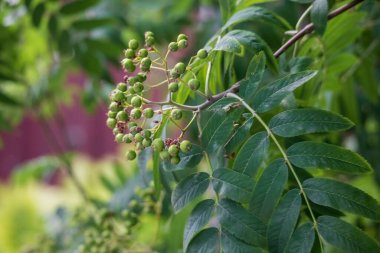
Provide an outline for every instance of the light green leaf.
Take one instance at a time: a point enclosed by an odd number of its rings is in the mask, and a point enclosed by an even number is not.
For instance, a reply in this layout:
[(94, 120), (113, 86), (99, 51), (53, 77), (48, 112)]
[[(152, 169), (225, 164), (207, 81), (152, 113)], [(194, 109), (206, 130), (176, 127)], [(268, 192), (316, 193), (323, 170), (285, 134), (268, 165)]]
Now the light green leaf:
[(301, 142), (292, 145), (287, 151), (287, 153), (290, 161), (295, 165), (304, 169), (315, 168), (329, 169), (349, 173), (364, 173), (372, 171), (372, 169), (368, 162), (358, 154), (349, 150), (334, 145), (322, 143), (318, 143), (309, 141)]
[(217, 212), (219, 221), (223, 228), (236, 237), (241, 240), (245, 242), (254, 246), (265, 247), (265, 241), (266, 227), (264, 223), (256, 217), (250, 213), (239, 204), (231, 200), (226, 199), (222, 199), (218, 204)]
[(316, 75), (318, 73), (315, 71), (305, 71), (294, 74), (291, 74), (287, 76), (265, 86), (257, 92), (254, 98), (253, 107), (257, 112), (266, 112), (272, 109), (278, 105), (286, 97), (291, 94), (292, 91), (304, 84)]
[(240, 150), (234, 162), (233, 169), (239, 172), (250, 176), (254, 176), (257, 172), (257, 171), (264, 160), (268, 152), (267, 152), (269, 145), (269, 138), (266, 132), (259, 132), (249, 138)]
[(193, 144), (191, 150), (185, 153), (181, 152), (180, 151), (179, 158), (180, 156), (180, 161), (178, 164), (174, 165), (168, 161), (164, 161), (163, 164), (163, 168), (168, 171), (173, 171), (182, 170), (188, 168), (192, 168), (199, 164), (203, 157), (203, 150), (200, 146)]
[(197, 205), (193, 210), (187, 221), (184, 231), (183, 246), (184, 251), (185, 251), (188, 245), (191, 240), (209, 221), (211, 217), (214, 210), (215, 205), (215, 201), (210, 199), (206, 199), (208, 200), (204, 200), (197, 204)]
[(259, 178), (253, 193), (250, 203), (250, 209), (252, 213), (264, 221), (267, 222), (271, 216), (280, 198), (285, 186), (288, 179), (288, 169), (283, 159), (279, 159), (271, 163), (264, 171), (260, 178)]
[(186, 253), (215, 253), (216, 248), (219, 246), (219, 231), (217, 228), (211, 227), (213, 228), (208, 228), (203, 230), (194, 237), (189, 244), (187, 248)]
[(334, 113), (327, 111), (316, 109), (309, 108), (307, 109), (295, 109), (286, 111), (276, 115), (269, 121), (269, 126), (275, 134), (284, 137), (292, 137), (305, 134), (311, 133), (315, 133), (335, 131), (341, 131), (346, 130), (352, 127), (353, 123), (348, 119), (344, 117)]
[(376, 200), (366, 193), (350, 185), (330, 179), (312, 178), (303, 182), (304, 189), (307, 196), (311, 201), (319, 205), (328, 206), (339, 210), (356, 214), (376, 220), (380, 220), (380, 205)]
[(264, 253), (265, 251), (259, 247), (255, 247), (244, 242), (238, 239), (230, 233), (224, 229), (222, 229), (221, 236), (221, 241), (222, 245), (223, 253)]
[(293, 189), (284, 195), (284, 196), (272, 215), (270, 222), (268, 226), (268, 235), (267, 233), (269, 251), (275, 253), (285, 252), (287, 246), (296, 225), (299, 216), (301, 204), (301, 198), (300, 193), (298, 189)]
[(245, 79), (240, 82), (240, 84), (239, 95), (246, 100), (250, 100), (256, 92), (262, 79), (265, 69), (265, 65), (266, 61), (264, 53), (261, 51), (253, 57), (250, 64), (248, 68), (247, 74)]
[(235, 171), (230, 169), (221, 168), (214, 171), (212, 181), (213, 187), (216, 193), (218, 193), (220, 197), (224, 198), (225, 197), (241, 203), (247, 203), (251, 196), (253, 191), (254, 183), (253, 179), (246, 175)]
[(291, 238), (289, 242), (288, 246), (286, 250), (287, 253), (291, 253), (295, 252), (300, 253), (310, 253), (315, 239), (315, 234), (313, 224), (309, 222), (307, 222), (296, 229)]
[(77, 14), (82, 12), (91, 7), (95, 5), (100, 1), (98, 0), (75, 0), (77, 1), (72, 1), (63, 5), (60, 10), (60, 13), (66, 15)]
[(315, 0), (312, 5), (312, 6), (310, 14), (311, 20), (313, 22), (315, 29), (316, 32), (321, 35), (323, 34), (326, 28), (327, 23), (328, 9), (328, 1), (326, 0)]
[(20, 102), (14, 98), (5, 93), (0, 90), (0, 104), (3, 104), (11, 106), (20, 106), (23, 104)]
[(244, 121), (235, 131), (230, 138), (225, 146), (226, 152), (229, 153), (230, 153), (236, 150), (242, 143), (245, 140), (249, 137), (249, 132), (251, 127), (253, 123), (253, 117), (250, 117)]
[(339, 249), (343, 250), (344, 252), (357, 253), (365, 253), (380, 252), (380, 248), (379, 244), (359, 229), (348, 223), (337, 218), (330, 216), (320, 216), (317, 221), (318, 225), (318, 229), (321, 235), (325, 241)]
[(262, 3), (274, 1), (275, 0), (237, 0), (236, 3), (236, 7), (239, 9), (243, 9), (252, 5)]
[(208, 174), (204, 172), (193, 174), (187, 177), (180, 182), (172, 193), (171, 200), (175, 213), (177, 213), (193, 200), (203, 194), (207, 189), (209, 184), (210, 178)]

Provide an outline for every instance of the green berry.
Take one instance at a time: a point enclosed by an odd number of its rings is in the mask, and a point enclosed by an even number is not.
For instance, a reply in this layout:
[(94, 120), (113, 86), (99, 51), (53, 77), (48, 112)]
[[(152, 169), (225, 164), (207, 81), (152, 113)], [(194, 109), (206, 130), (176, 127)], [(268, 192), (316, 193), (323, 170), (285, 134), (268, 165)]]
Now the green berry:
[(111, 102), (109, 106), (109, 110), (113, 112), (118, 112), (120, 109), (120, 105), (119, 107), (118, 103), (114, 102)]
[(124, 83), (120, 83), (117, 85), (117, 89), (123, 92), (127, 91), (127, 85)]
[(115, 128), (117, 121), (116, 123), (116, 119), (112, 118), (108, 118), (106, 122), (107, 126), (111, 129)]
[(151, 63), (152, 63), (150, 58), (148, 57), (146, 57), (142, 59), (140, 65), (141, 70), (144, 71), (149, 71), (150, 69)]
[(162, 139), (158, 138), (154, 140), (153, 139), (152, 146), (153, 150), (157, 152), (161, 152), (164, 149), (165, 145)]
[(131, 84), (131, 86), (139, 80), (135, 77), (129, 77), (127, 81), (130, 86)]
[(115, 137), (115, 141), (118, 143), (122, 143), (123, 141), (124, 134), (120, 133), (118, 133)]
[(154, 34), (154, 33), (150, 31), (146, 31), (144, 34), (145, 38), (150, 37), (148, 36), (152, 36), (153, 38)]
[(134, 137), (135, 141), (137, 142), (141, 142), (145, 139), (144, 138), (140, 133), (137, 133)]
[(108, 118), (116, 118), (117, 112), (109, 111), (107, 114)]
[(177, 165), (180, 161), (180, 157), (178, 156), (173, 156), (173, 158), (172, 156), (170, 160), (171, 164)]
[(127, 57), (129, 59), (133, 59), (135, 57), (135, 53), (133, 49), (128, 49), (124, 51), (125, 57)]
[(179, 34), (177, 38), (177, 40), (178, 42), (182, 40), (188, 40), (188, 36), (184, 34)]
[(139, 46), (139, 44), (137, 40), (135, 39), (133, 39), (129, 41), (128, 45), (130, 49), (136, 50)]
[(172, 92), (177, 92), (179, 88), (179, 86), (177, 82), (171, 82), (168, 87), (169, 91)]
[(178, 109), (175, 109), (171, 111), (171, 118), (175, 120), (180, 120), (182, 117), (182, 111)]
[(140, 82), (136, 82), (133, 86), (133, 90), (137, 93), (142, 92), (144, 89), (144, 85)]
[(200, 49), (197, 53), (197, 57), (201, 59), (205, 59), (207, 56), (208, 55), (207, 50), (204, 49)]
[(170, 51), (175, 52), (178, 50), (178, 43), (174, 42), (170, 42), (172, 43), (169, 43), (168, 47)]
[(143, 136), (146, 138), (150, 138), (152, 134), (152, 132), (150, 130), (146, 129), (143, 131)]
[(129, 122), (127, 126), (128, 126), (128, 128), (136, 127), (137, 125), (137, 123), (135, 122)]
[(185, 140), (181, 142), (180, 145), (180, 150), (184, 153), (186, 153), (190, 151), (192, 147), (192, 145), (190, 141), (186, 140)]
[(142, 145), (145, 147), (150, 147), (152, 143), (151, 139), (149, 139), (145, 138), (142, 142)]
[(188, 44), (187, 40), (182, 39), (182, 41), (181, 39), (178, 43), (178, 47), (181, 49), (185, 48), (189, 45)]
[(170, 146), (168, 149), (169, 154), (173, 157), (177, 156), (179, 151), (179, 147), (178, 149), (177, 145), (173, 145), (175, 144), (171, 145)]
[(145, 39), (146, 46), (150, 47), (154, 45), (155, 41), (155, 40), (153, 36), (147, 36)]
[(125, 98), (125, 96), (123, 92), (119, 90), (116, 91), (116, 92), (112, 94), (112, 100), (118, 102), (120, 102), (124, 100)]
[(131, 105), (136, 108), (140, 107), (142, 103), (142, 99), (140, 97), (136, 96), (132, 98), (131, 101)]
[(131, 143), (132, 142), (134, 137), (133, 136), (130, 132), (129, 134), (124, 135), (123, 138), (123, 142), (127, 143)]
[(148, 55), (148, 51), (144, 48), (140, 49), (138, 52), (138, 56), (142, 58), (149, 56)]
[(116, 128), (113, 128), (113, 134), (116, 136), (119, 132), (120, 134), (120, 129), (118, 127), (114, 127)]
[(176, 64), (174, 68), (177, 72), (177, 73), (182, 74), (185, 72), (186, 68), (185, 64), (181, 62), (180, 62)]
[(131, 59), (124, 59), (122, 62), (125, 69), (129, 72), (134, 72), (136, 67)]
[(130, 160), (134, 160), (136, 157), (136, 152), (132, 150), (131, 150), (127, 152), (126, 155), (127, 159)]
[(171, 69), (170, 72), (170, 76), (173, 78), (177, 78), (181, 75), (178, 73), (177, 72), (175, 69)]
[(152, 108), (147, 108), (143, 110), (143, 114), (145, 118), (152, 118), (154, 116), (154, 112)]
[(136, 150), (140, 150), (139, 151), (146, 149), (145, 148), (142, 143), (143, 142), (137, 142), (136, 146)]
[(195, 79), (190, 79), (188, 83), (189, 86), (191, 90), (198, 90), (200, 86), (200, 84), (199, 80)]
[(136, 75), (136, 79), (140, 82), (144, 82), (146, 79), (147, 78), (146, 73), (141, 72)]
[(118, 112), (116, 117), (118, 121), (124, 122), (128, 121), (129, 118), (127, 113), (125, 111), (121, 111), (119, 112)]
[(142, 114), (141, 110), (137, 108), (135, 108), (131, 111), (131, 115), (133, 119), (140, 119)]
[(134, 136), (137, 134), (137, 126), (134, 126), (129, 128), (131, 134)]
[(171, 157), (168, 151), (166, 150), (164, 150), (160, 152), (159, 155), (162, 161), (163, 160), (169, 160)]

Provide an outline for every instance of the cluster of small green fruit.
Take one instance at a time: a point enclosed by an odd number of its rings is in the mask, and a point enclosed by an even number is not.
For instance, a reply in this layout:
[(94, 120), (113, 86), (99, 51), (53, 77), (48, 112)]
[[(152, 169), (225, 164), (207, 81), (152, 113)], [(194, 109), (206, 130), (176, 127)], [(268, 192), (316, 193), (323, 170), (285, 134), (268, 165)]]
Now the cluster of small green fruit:
[[(171, 95), (177, 91), (184, 82), (181, 77), (188, 71), (192, 71), (184, 63), (179, 62), (172, 68), (168, 70), (167, 63), (167, 54), (188, 47), (188, 37), (182, 33), (177, 37), (177, 41), (170, 43), (165, 57), (164, 58), (154, 46), (155, 40), (153, 32), (145, 32), (145, 43), (144, 47), (139, 49), (139, 42), (134, 39), (130, 40), (128, 44), (128, 49), (124, 50), (125, 58), (121, 62), (126, 74), (124, 78), (124, 82), (119, 83), (110, 95), (111, 102), (109, 106), (107, 126), (112, 129), (117, 143), (133, 143), (136, 149), (126, 152), (127, 159), (132, 160), (136, 158), (138, 152), (148, 147), (152, 147), (154, 151), (159, 151), (161, 160), (167, 160), (174, 164), (178, 164), (180, 160), (179, 152), (187, 152), (191, 150), (191, 143), (186, 140), (182, 140), (184, 130), (178, 139), (169, 139), (153, 138), (161, 125), (162, 120), (156, 120), (157, 116), (167, 112), (161, 105), (172, 105)], [(153, 102), (143, 97), (143, 93), (152, 86), (148, 86), (145, 82), (151, 69), (155, 69), (164, 71), (167, 78), (154, 87), (167, 84), (169, 93), (169, 101), (165, 102)], [(170, 109), (170, 120), (175, 121), (182, 119), (182, 110), (173, 105)], [(196, 78), (192, 78), (186, 83), (190, 89), (195, 91), (199, 89), (200, 83)], [(197, 52), (198, 59), (203, 59), (207, 57), (207, 51), (203, 49)], [(144, 127), (148, 123), (153, 123), (153, 127)], [(133, 75), (137, 68), (141, 71)]]

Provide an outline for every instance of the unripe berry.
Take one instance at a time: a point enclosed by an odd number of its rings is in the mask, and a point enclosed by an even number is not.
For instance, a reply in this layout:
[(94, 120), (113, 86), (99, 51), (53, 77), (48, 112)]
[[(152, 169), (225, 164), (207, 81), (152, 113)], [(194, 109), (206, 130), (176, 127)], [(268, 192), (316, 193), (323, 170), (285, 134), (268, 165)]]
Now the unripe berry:
[(145, 39), (146, 38), (150, 36), (152, 36), (153, 38), (154, 34), (154, 33), (150, 31), (146, 31), (144, 34)]
[(169, 154), (173, 157), (178, 155), (179, 149), (177, 146), (178, 145), (170, 145), (170, 147), (168, 149)]
[(145, 39), (146, 46), (150, 47), (154, 45), (155, 41), (155, 40), (153, 36), (147, 36)]
[(135, 95), (130, 94), (126, 96), (126, 101), (130, 106), (131, 102), (131, 101), (134, 96)]
[(175, 164), (178, 164), (180, 161), (180, 157), (178, 156), (173, 156), (173, 158), (172, 156), (170, 160), (171, 164), (177, 165)]
[(127, 91), (127, 85), (124, 83), (119, 83), (117, 86), (118, 90), (122, 91), (123, 92)]
[(141, 72), (136, 75), (136, 79), (140, 82), (144, 82), (146, 79), (147, 78), (146, 73)]
[(142, 99), (140, 97), (136, 96), (134, 97), (133, 97), (131, 101), (131, 105), (136, 108), (140, 107), (142, 103)]
[(121, 109), (119, 105), (117, 105), (119, 104), (115, 102), (111, 102), (109, 106), (109, 110), (113, 112), (117, 112)]
[(188, 41), (183, 39), (178, 42), (178, 47), (181, 49), (186, 48), (188, 45)]
[(170, 72), (170, 76), (173, 78), (177, 78), (181, 75), (178, 73), (177, 72), (175, 69), (171, 69)]
[(117, 112), (109, 111), (107, 114), (108, 118), (116, 118)]
[(136, 145), (136, 150), (140, 151), (145, 149), (145, 148), (142, 144), (141, 142), (137, 142)]
[(122, 143), (123, 141), (123, 137), (125, 136), (121, 133), (118, 133), (115, 137), (115, 141), (118, 143)]
[(127, 143), (131, 143), (133, 140), (133, 135), (130, 133), (123, 136), (123, 142)]
[(141, 110), (137, 108), (135, 108), (131, 111), (131, 115), (133, 119), (139, 119), (141, 118), (141, 114), (142, 114)]
[(127, 81), (130, 86), (134, 86), (132, 85), (138, 81), (136, 77), (129, 77)]
[(179, 88), (179, 86), (177, 82), (171, 82), (168, 87), (169, 91), (172, 92), (177, 92)]
[(204, 49), (200, 49), (197, 53), (197, 57), (201, 59), (205, 59), (207, 56), (208, 55), (207, 50)]
[(171, 118), (175, 120), (180, 120), (182, 117), (182, 111), (178, 109), (175, 109), (171, 111)]
[(140, 49), (138, 52), (138, 56), (142, 58), (149, 56), (148, 55), (148, 51), (144, 48)]
[(125, 57), (129, 59), (133, 59), (135, 57), (135, 53), (133, 49), (128, 49), (124, 51)]
[(128, 121), (129, 118), (127, 113), (125, 111), (121, 111), (119, 112), (118, 112), (116, 117), (118, 121), (124, 122)]
[(107, 126), (111, 129), (115, 128), (116, 124), (116, 119), (110, 118), (108, 118), (106, 122)]
[(179, 34), (177, 38), (177, 41), (186, 40), (188, 40), (188, 36), (184, 34)]
[(177, 72), (177, 73), (182, 74), (185, 72), (186, 68), (185, 64), (181, 62), (180, 62), (176, 64), (174, 68)]
[(131, 150), (127, 152), (126, 155), (127, 159), (130, 160), (134, 160), (136, 157), (136, 152), (132, 150)]
[(132, 60), (130, 59), (124, 59), (122, 62), (125, 69), (129, 72), (134, 72), (136, 67), (135, 66)]
[(191, 90), (195, 90), (194, 91), (199, 89), (200, 85), (200, 84), (199, 80), (195, 79), (190, 79), (188, 83), (189, 86)]
[(165, 145), (162, 139), (158, 138), (154, 140), (153, 139), (152, 146), (153, 150), (157, 152), (161, 152), (164, 149)]
[(152, 132), (150, 130), (146, 129), (143, 131), (143, 136), (146, 138), (150, 138), (152, 134)]
[(143, 137), (140, 133), (137, 133), (134, 137), (135, 141), (138, 142), (142, 142), (144, 138)]
[(144, 71), (149, 71), (150, 69), (151, 63), (151, 59), (148, 57), (146, 57), (142, 59), (140, 65), (141, 70)]
[(137, 40), (135, 39), (131, 39), (133, 40), (130, 40), (128, 44), (129, 48), (134, 49), (132, 50), (136, 50), (139, 46), (139, 44)]
[(159, 155), (162, 160), (169, 160), (171, 157), (168, 151), (166, 150), (164, 150), (160, 152)]
[(192, 147), (192, 145), (190, 141), (186, 140), (185, 140), (181, 142), (180, 145), (180, 150), (184, 153), (186, 153), (190, 151)]
[(124, 100), (125, 98), (125, 96), (123, 92), (119, 90), (116, 91), (116, 92), (112, 94), (112, 100), (118, 102), (120, 102)]
[(112, 130), (114, 135), (116, 136), (119, 132), (120, 134), (120, 129), (118, 127), (114, 127), (116, 128), (112, 128), (114, 129)]
[(138, 133), (137, 130), (137, 126), (134, 126), (129, 128), (131, 134), (134, 136)]
[(145, 138), (144, 140), (143, 138), (142, 145), (145, 147), (150, 147), (152, 143), (151, 139), (149, 139)]
[(133, 86), (133, 90), (137, 93), (142, 92), (144, 89), (144, 85), (140, 82), (136, 82)]
[(170, 42), (172, 43), (169, 43), (168, 47), (170, 51), (175, 52), (178, 50), (178, 43), (174, 42)]
[(129, 122), (127, 126), (128, 126), (128, 128), (136, 127), (137, 125), (137, 123), (135, 122)]
[(145, 118), (152, 118), (154, 116), (154, 112), (152, 108), (147, 108), (143, 110), (143, 114)]

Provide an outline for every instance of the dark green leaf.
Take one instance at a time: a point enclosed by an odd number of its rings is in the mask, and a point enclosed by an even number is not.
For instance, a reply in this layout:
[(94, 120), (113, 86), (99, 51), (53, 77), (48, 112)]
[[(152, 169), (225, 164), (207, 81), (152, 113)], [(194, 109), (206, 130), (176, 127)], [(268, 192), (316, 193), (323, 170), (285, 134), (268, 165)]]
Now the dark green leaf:
[(223, 253), (263, 253), (266, 252), (262, 249), (248, 244), (238, 239), (230, 233), (224, 229), (222, 229), (221, 236), (221, 241), (222, 245)]
[(380, 206), (376, 200), (366, 193), (350, 185), (330, 179), (312, 178), (303, 182), (305, 192), (310, 200), (317, 204), (334, 208), (339, 210), (357, 214), (366, 217), (377, 220), (380, 220)]
[(357, 253), (365, 253), (380, 252), (380, 248), (379, 244), (369, 237), (363, 232), (359, 229), (346, 222), (334, 217), (328, 216), (320, 216), (317, 221), (318, 223), (318, 228), (321, 235), (325, 241), (339, 249), (343, 250), (344, 252)]
[(208, 228), (203, 230), (194, 237), (189, 244), (187, 248), (186, 253), (215, 253), (216, 250), (219, 245), (219, 231), (217, 228), (211, 227), (213, 228)]
[(234, 162), (233, 169), (239, 172), (250, 176), (254, 176), (267, 155), (267, 151), (269, 146), (269, 138), (266, 132), (259, 132), (254, 135), (247, 140), (240, 150)]
[(295, 252), (300, 253), (310, 253), (315, 239), (315, 235), (314, 228), (312, 223), (309, 222), (302, 225), (296, 229), (291, 238), (289, 242), (288, 246), (286, 250), (287, 253), (291, 253)]
[(249, 244), (262, 247), (265, 246), (265, 239), (266, 227), (264, 223), (256, 217), (250, 213), (239, 204), (231, 200), (226, 199), (222, 199), (218, 204), (218, 217), (219, 221), (223, 228), (236, 237), (241, 240)]
[(310, 133), (314, 133), (336, 131), (342, 131), (350, 128), (354, 125), (350, 120), (344, 117), (337, 114), (331, 112), (318, 109), (313, 109), (295, 109), (286, 111), (276, 115), (269, 121), (269, 126), (275, 134), (284, 137), (292, 137), (296, 136)]
[(328, 1), (326, 0), (315, 0), (312, 6), (310, 16), (315, 28), (316, 32), (321, 35), (323, 34), (326, 28), (327, 23), (328, 7)]
[(32, 13), (32, 22), (34, 26), (38, 27), (40, 25), (43, 15), (45, 11), (45, 4), (41, 2), (42, 3), (37, 4), (37, 5), (34, 9)]
[(246, 119), (235, 131), (230, 138), (225, 147), (225, 148), (228, 154), (236, 150), (242, 143), (245, 140), (249, 137), (249, 132), (251, 127), (253, 123), (253, 117), (249, 117), (251, 118)]
[(51, 36), (54, 37), (57, 35), (58, 31), (58, 21), (56, 15), (51, 15), (48, 22), (48, 28)]
[(206, 199), (208, 200), (204, 200), (197, 204), (197, 205), (193, 210), (190, 216), (187, 221), (184, 232), (183, 247), (185, 251), (187, 247), (192, 238), (208, 223), (211, 217), (214, 210), (215, 205), (215, 201), (210, 199)]
[(292, 91), (304, 84), (316, 75), (318, 73), (315, 71), (305, 71), (294, 74), (291, 74), (287, 76), (265, 86), (257, 92), (254, 98), (253, 107), (257, 112), (266, 112), (272, 109), (278, 105), (286, 97), (291, 94)]
[(60, 13), (67, 15), (76, 14), (80, 13), (91, 7), (95, 5), (100, 1), (98, 0), (75, 0), (63, 5), (60, 10)]
[(221, 168), (214, 171), (212, 181), (213, 187), (216, 193), (218, 193), (221, 198), (226, 197), (241, 203), (247, 203), (251, 197), (254, 185), (253, 179), (245, 175), (230, 169)]
[(290, 0), (290, 1), (298, 3), (305, 4), (313, 2), (315, 0)]
[(288, 244), (298, 219), (301, 205), (301, 198), (300, 193), (298, 189), (293, 189), (284, 195), (279, 204), (275, 210), (271, 218), (268, 228), (268, 243), (269, 251), (275, 253), (284, 252)]
[(297, 166), (305, 169), (314, 168), (319, 168), (328, 169), (350, 173), (363, 173), (372, 171), (372, 169), (368, 162), (358, 154), (351, 151), (334, 145), (322, 143), (319, 143), (308, 141), (297, 143), (291, 146), (287, 151), (289, 158), (292, 163)]
[(17, 100), (10, 96), (5, 93), (3, 93), (0, 89), (0, 104), (3, 104), (11, 106), (20, 106), (22, 105), (21, 102), (17, 101)]
[(82, 19), (74, 21), (71, 25), (72, 28), (79, 30), (90, 30), (96, 28), (101, 28), (110, 25), (114, 23), (114, 19), (110, 18), (93, 18), (91, 19)]
[(210, 178), (208, 174), (204, 172), (193, 174), (187, 177), (180, 182), (172, 193), (171, 200), (175, 213), (177, 213), (193, 200), (202, 194), (207, 190), (209, 184)]
[(275, 207), (277, 203), (280, 198), (285, 186), (288, 179), (288, 169), (283, 159), (280, 159), (273, 162), (266, 168), (261, 176), (258, 181), (254, 190), (250, 203), (250, 209), (252, 212), (254, 214), (262, 220), (266, 222), (270, 218)]
[[(265, 67), (265, 62), (266, 62), (264, 53), (263, 52), (259, 52), (259, 54), (255, 55), (252, 60), (249, 67), (248, 68), (247, 75), (245, 79), (241, 81), (240, 86), (239, 93), (242, 98), (249, 101), (253, 96), (257, 90), (262, 79), (264, 73)], [(250, 67), (250, 66), (254, 66), (255, 67)]]
[(181, 170), (188, 168), (192, 168), (199, 164), (203, 157), (203, 150), (200, 146), (193, 144), (192, 145), (192, 149), (188, 152), (186, 153), (180, 152), (179, 157), (180, 155), (180, 162), (176, 165), (174, 165), (168, 161), (163, 162), (163, 168), (168, 171), (172, 171)]

